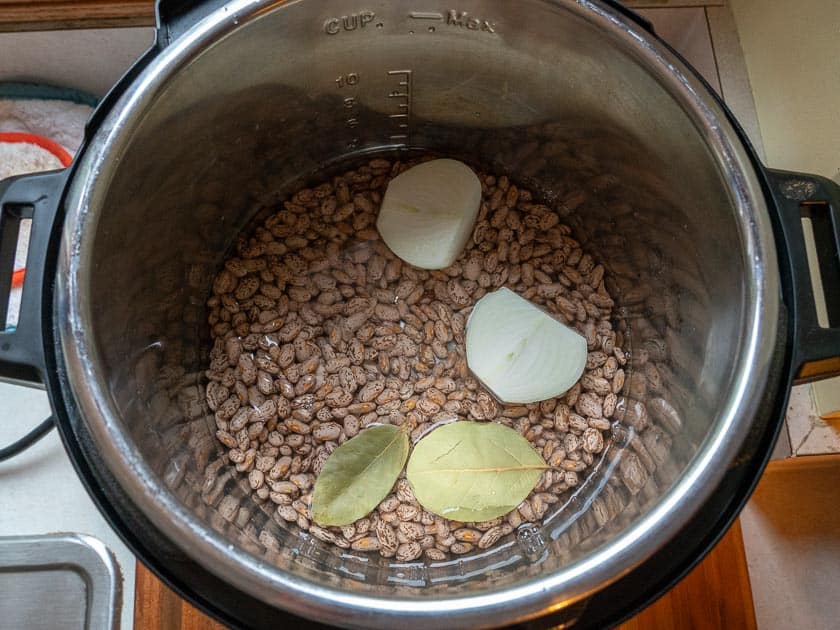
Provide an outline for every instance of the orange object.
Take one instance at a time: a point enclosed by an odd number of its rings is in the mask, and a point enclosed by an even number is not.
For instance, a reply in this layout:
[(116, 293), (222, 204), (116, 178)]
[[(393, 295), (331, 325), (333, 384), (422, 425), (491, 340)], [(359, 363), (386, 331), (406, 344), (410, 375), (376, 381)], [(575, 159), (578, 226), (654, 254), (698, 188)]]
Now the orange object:
[(61, 163), (65, 167), (69, 166), (72, 161), (72, 157), (62, 146), (50, 139), (34, 134), (22, 132), (0, 132), (0, 142), (13, 143), (24, 143), (36, 145), (54, 155)]
[[(22, 132), (0, 132), (0, 142), (33, 144), (47, 151), (55, 156), (65, 168), (72, 162), (72, 156), (59, 144), (48, 138), (34, 134)], [(18, 269), (13, 272), (12, 285), (13, 288), (22, 286), (25, 274), (25, 269)]]

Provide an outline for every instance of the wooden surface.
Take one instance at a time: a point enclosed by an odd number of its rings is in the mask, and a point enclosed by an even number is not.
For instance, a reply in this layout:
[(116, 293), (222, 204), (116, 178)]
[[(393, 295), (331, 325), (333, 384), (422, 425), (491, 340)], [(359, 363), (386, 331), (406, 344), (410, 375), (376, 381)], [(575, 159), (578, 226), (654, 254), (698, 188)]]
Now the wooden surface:
[[(620, 630), (754, 630), (756, 626), (751, 592), (739, 521), (734, 525), (713, 551), (684, 579), (673, 589), (644, 611), (620, 626)], [(192, 607), (159, 582), (144, 566), (138, 563), (137, 567), (135, 601), (135, 630), (224, 630), (224, 626), (210, 619)]]
[(736, 520), (726, 535), (696, 568), (670, 591), (653, 604), (633, 618), (619, 626), (620, 630), (664, 630), (668, 629), (683, 630), (755, 630), (756, 624), (751, 590), (744, 550), (740, 521)]
[(72, 28), (91, 28), (154, 25), (154, 0), (0, 0), (0, 31), (49, 30)]

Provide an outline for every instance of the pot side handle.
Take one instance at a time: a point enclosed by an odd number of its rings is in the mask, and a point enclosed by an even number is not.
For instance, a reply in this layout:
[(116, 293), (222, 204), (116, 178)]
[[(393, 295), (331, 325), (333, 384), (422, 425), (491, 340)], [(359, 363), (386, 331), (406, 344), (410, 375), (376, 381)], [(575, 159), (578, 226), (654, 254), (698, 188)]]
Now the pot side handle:
[(156, 17), (157, 41), (161, 47), (167, 46), (204, 17), (226, 4), (227, 0), (156, 0)]
[[(68, 171), (60, 170), (10, 178), (0, 181), (0, 381), (4, 381), (36, 386), (43, 382), (41, 375), (45, 368), (42, 327), (49, 324), (49, 305), (44, 304), (44, 290), (46, 260), (48, 253), (55, 250), (57, 239), (52, 232), (62, 192), (68, 177)], [(6, 326), (12, 283), (13, 270), (20, 226), (23, 219), (32, 219), (24, 280), (17, 326), (11, 329)]]
[[(792, 320), (795, 326), (793, 356), (794, 380), (799, 383), (823, 379), (840, 374), (840, 186), (825, 178), (813, 175), (768, 169), (768, 176), (777, 207), (782, 237), (788, 250), (790, 268), (781, 272), (790, 274), (793, 289)], [(810, 218), (812, 226), (820, 277), (827, 311), (827, 326), (820, 326), (808, 258), (802, 218)]]

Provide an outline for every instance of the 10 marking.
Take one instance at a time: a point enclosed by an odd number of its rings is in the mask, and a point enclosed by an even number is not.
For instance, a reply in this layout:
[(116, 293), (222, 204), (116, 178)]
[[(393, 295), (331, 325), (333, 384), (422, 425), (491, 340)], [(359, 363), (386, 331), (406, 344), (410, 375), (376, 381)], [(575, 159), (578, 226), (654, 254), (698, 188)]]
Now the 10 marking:
[[(344, 121), (347, 128), (351, 134), (351, 138), (348, 144), (348, 148), (353, 149), (358, 147), (360, 140), (356, 135), (355, 129), (359, 126), (359, 109), (357, 100), (355, 96), (348, 96), (343, 98), (343, 106), (346, 117)], [(339, 88), (353, 87), (358, 85), (360, 79), (358, 73), (349, 73), (345, 75), (340, 75), (334, 80)]]

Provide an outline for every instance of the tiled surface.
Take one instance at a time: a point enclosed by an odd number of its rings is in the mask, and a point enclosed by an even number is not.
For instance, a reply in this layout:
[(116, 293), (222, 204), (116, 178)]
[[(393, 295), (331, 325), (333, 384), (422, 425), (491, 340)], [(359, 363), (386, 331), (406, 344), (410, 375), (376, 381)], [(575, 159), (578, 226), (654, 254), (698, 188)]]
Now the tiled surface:
[(796, 456), (835, 453), (840, 453), (840, 421), (822, 419), (817, 413), (812, 399), (813, 393), (812, 388), (808, 386), (798, 386), (793, 388), (788, 408), (787, 419), (792, 455)]
[(754, 601), (758, 630), (787, 630), (791, 629), (832, 630), (840, 625), (840, 513), (840, 456), (794, 458), (772, 464), (765, 473), (754, 495), (741, 515), (741, 523)]

